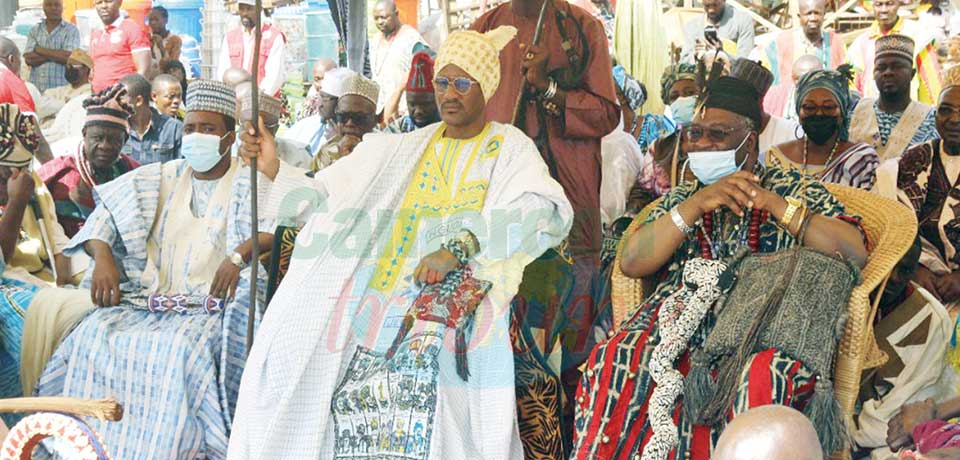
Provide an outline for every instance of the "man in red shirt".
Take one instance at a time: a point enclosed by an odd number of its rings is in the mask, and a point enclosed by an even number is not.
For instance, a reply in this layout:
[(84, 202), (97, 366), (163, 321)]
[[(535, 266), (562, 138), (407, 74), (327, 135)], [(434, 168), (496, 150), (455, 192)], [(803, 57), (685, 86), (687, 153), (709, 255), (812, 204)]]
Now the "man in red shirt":
[(0, 36), (0, 103), (10, 103), (18, 106), (22, 112), (35, 113), (35, 104), (24, 82), (19, 76), (21, 64), (20, 52), (15, 43), (5, 37)]
[(151, 43), (145, 26), (128, 19), (121, 18), (120, 13), (121, 0), (95, 0), (94, 6), (104, 26), (91, 32), (89, 50), (94, 63), (92, 85), (93, 92), (97, 93), (110, 87), (126, 75), (133, 73), (146, 74), (151, 62)]

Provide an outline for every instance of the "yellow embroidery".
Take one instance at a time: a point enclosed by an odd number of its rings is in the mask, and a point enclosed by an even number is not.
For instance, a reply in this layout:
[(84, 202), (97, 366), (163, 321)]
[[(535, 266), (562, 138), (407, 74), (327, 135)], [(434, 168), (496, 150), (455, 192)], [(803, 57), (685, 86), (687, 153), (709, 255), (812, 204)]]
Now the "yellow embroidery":
[[(478, 136), (458, 182), (452, 180), (460, 146), (470, 142), (450, 139), (442, 152), (438, 154), (436, 146), (445, 130), (445, 125), (438, 128), (421, 158), (406, 191), (388, 241), (379, 258), (377, 266), (368, 286), (382, 292), (390, 292), (393, 288), (418, 234), (421, 217), (441, 217), (457, 212), (468, 210), (478, 211), (482, 208), (488, 184), (484, 179), (467, 183), (464, 179), (472, 166), (488, 133), (489, 123)], [(451, 192), (456, 186), (456, 193)]]

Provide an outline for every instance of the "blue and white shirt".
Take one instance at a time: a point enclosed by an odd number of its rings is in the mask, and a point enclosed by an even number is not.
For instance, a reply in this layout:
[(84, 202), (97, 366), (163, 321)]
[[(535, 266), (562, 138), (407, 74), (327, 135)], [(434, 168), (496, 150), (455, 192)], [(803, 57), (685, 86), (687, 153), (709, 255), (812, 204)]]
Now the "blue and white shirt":
[[(53, 31), (48, 33), (45, 21), (41, 21), (30, 31), (24, 53), (31, 53), (38, 47), (48, 49), (70, 51), (81, 47), (79, 30), (75, 25), (63, 20)], [(42, 92), (48, 89), (69, 84), (64, 76), (66, 65), (49, 61), (41, 65), (32, 68), (28, 79)]]

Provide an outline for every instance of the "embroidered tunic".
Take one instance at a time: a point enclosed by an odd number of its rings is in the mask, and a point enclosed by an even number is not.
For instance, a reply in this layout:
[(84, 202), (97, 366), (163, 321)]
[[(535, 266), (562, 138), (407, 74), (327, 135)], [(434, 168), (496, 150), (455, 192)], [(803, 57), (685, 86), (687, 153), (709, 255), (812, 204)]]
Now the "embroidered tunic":
[[(649, 409), (658, 402), (649, 398), (656, 386), (649, 372), (653, 349), (660, 341), (659, 309), (664, 300), (679, 289), (684, 262), (699, 256), (699, 241), (688, 237), (665, 266), (657, 289), (632, 312), (618, 331), (592, 351), (577, 393), (574, 454), (570, 458), (577, 460), (629, 460), (642, 453), (654, 430), (648, 417)], [(734, 415), (756, 406), (770, 404), (786, 404), (802, 409), (813, 393), (815, 377), (802, 363), (775, 349), (769, 349), (754, 355), (742, 374), (733, 408)], [(763, 187), (782, 196), (795, 196), (803, 200), (812, 212), (828, 217), (836, 217), (855, 222), (856, 218), (847, 216), (842, 205), (820, 183), (793, 170), (766, 167), (760, 174)], [(680, 440), (672, 458), (682, 459), (707, 460), (722, 428), (695, 425), (683, 415), (682, 400), (676, 403), (674, 421), (679, 429)], [(759, 226), (759, 252), (770, 253), (795, 246), (795, 239), (771, 220)], [(697, 181), (678, 184), (645, 219), (649, 223), (666, 214), (675, 206), (692, 196), (702, 186)], [(689, 352), (700, 348), (713, 326), (715, 313), (710, 310), (691, 340), (687, 352), (682, 355), (676, 368), (685, 376), (690, 370)], [(724, 219), (732, 218), (732, 213), (725, 211), (719, 215)]]

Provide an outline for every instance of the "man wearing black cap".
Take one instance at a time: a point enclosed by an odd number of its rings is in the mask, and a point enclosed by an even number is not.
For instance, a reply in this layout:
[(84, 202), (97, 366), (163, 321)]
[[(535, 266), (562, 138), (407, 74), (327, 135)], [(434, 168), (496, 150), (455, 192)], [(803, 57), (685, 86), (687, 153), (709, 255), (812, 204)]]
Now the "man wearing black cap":
[[(746, 358), (745, 374), (734, 368), (732, 375), (744, 376), (726, 393), (720, 382), (712, 383), (710, 365), (691, 364), (689, 344), (709, 335), (715, 328), (705, 318), (720, 296), (717, 276), (707, 273), (724, 268), (717, 263), (744, 248), (765, 254), (794, 246), (803, 228), (802, 245), (825, 254), (839, 253), (862, 267), (867, 255), (859, 228), (846, 221), (842, 205), (818, 182), (804, 179), (798, 171), (764, 167), (758, 163), (757, 147), (760, 112), (758, 94), (749, 83), (725, 76), (708, 85), (703, 107), (685, 129), (685, 150), (689, 152), (690, 168), (699, 180), (684, 182), (674, 188), (646, 218), (642, 226), (626, 240), (620, 266), (626, 275), (638, 278), (656, 274), (663, 280), (650, 297), (624, 316), (631, 319), (623, 328), (592, 351), (577, 393), (574, 458), (612, 458), (618, 452), (642, 453), (644, 458), (665, 458), (672, 449), (677, 459), (706, 460), (711, 450), (712, 426), (723, 426), (685, 397), (681, 373), (698, 392), (698, 382), (716, 386), (718, 394), (739, 394), (745, 389), (751, 395), (735, 408), (743, 411), (751, 406), (806, 401), (812, 393), (807, 379), (813, 374), (801, 363), (774, 348)], [(667, 299), (682, 301), (683, 319), (676, 319), (678, 304)], [(835, 427), (836, 420), (825, 417), (825, 426)], [(698, 381), (690, 369), (706, 372)], [(681, 283), (681, 275), (698, 283)]]

